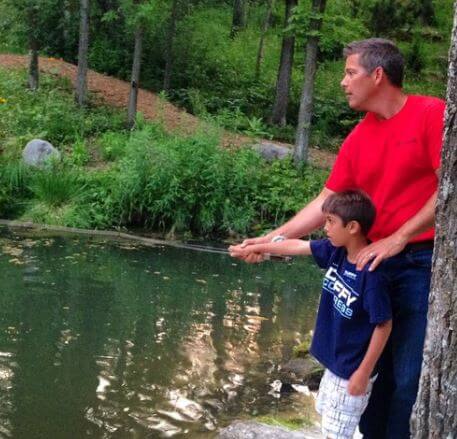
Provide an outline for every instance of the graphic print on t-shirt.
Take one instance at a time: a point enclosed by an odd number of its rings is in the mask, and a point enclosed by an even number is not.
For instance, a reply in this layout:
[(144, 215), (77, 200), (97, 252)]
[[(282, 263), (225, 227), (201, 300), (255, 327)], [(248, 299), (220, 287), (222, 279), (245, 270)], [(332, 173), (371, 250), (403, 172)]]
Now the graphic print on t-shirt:
[[(338, 272), (336, 264), (332, 264), (325, 274), (323, 282), (323, 290), (333, 295), (333, 305), (336, 311), (342, 316), (348, 319), (351, 319), (353, 312), (352, 306), (358, 299), (359, 295), (343, 278)], [(345, 273), (352, 274), (349, 278), (353, 279), (356, 274), (345, 270)]]

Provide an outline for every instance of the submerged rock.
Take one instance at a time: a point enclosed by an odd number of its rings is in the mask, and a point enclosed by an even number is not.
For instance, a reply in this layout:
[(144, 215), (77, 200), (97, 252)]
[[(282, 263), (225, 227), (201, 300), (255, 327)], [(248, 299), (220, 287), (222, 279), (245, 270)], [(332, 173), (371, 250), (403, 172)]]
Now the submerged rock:
[(282, 391), (290, 391), (293, 384), (298, 384), (307, 385), (311, 391), (317, 390), (324, 371), (324, 369), (320, 363), (311, 356), (309, 355), (304, 358), (298, 358), (292, 359), (284, 365), (281, 365), (279, 378), (283, 384)]
[(304, 431), (293, 431), (280, 427), (267, 425), (252, 421), (236, 421), (220, 431), (218, 438), (221, 439), (305, 439), (316, 436), (307, 435)]
[(253, 146), (253, 149), (257, 151), (264, 159), (268, 161), (272, 161), (278, 159), (280, 160), (289, 157), (292, 153), (291, 149), (287, 148), (287, 147), (272, 143), (268, 143), (260, 143)]
[(22, 153), (23, 161), (30, 166), (41, 167), (52, 158), (60, 160), (61, 155), (59, 151), (50, 143), (44, 140), (38, 139), (34, 139), (28, 142)]

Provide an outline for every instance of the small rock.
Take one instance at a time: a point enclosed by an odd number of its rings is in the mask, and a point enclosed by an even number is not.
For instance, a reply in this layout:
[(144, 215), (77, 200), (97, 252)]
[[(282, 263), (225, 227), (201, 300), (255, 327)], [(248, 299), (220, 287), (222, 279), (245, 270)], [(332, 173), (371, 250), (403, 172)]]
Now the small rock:
[(261, 143), (253, 146), (253, 149), (259, 153), (265, 160), (270, 161), (277, 160), (277, 159), (281, 160), (287, 158), (292, 154), (292, 150), (284, 146), (279, 145), (272, 143)]
[(236, 421), (220, 431), (218, 438), (221, 439), (303, 439), (307, 437), (304, 432), (288, 430), (280, 427), (266, 425), (252, 421)]
[(311, 391), (317, 390), (324, 371), (324, 369), (320, 363), (311, 356), (309, 355), (304, 358), (300, 358), (292, 359), (287, 363), (281, 366), (279, 378), (284, 386), (281, 389), (282, 392), (286, 391), (290, 391), (291, 385), (296, 384), (307, 385)]
[(28, 142), (22, 153), (23, 160), (27, 165), (38, 167), (42, 167), (52, 158), (60, 160), (61, 155), (59, 151), (50, 143), (44, 140), (38, 139), (33, 139), (32, 141)]

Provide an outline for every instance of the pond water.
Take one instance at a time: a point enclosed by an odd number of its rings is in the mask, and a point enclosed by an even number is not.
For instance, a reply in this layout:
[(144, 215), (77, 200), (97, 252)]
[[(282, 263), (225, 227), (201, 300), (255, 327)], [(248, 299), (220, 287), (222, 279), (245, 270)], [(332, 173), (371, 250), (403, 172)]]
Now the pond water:
[(236, 419), (264, 415), (312, 416), (309, 398), (299, 394), (279, 395), (272, 386), (278, 375), (278, 366), (291, 357), (292, 349), (313, 326), (320, 287), (320, 272), (308, 257), (288, 262), (267, 262), (254, 266), (238, 263), (225, 255), (166, 247), (152, 248), (91, 238), (20, 234), (0, 229), (0, 438), (159, 438), (163, 437), (214, 438), (218, 429)]

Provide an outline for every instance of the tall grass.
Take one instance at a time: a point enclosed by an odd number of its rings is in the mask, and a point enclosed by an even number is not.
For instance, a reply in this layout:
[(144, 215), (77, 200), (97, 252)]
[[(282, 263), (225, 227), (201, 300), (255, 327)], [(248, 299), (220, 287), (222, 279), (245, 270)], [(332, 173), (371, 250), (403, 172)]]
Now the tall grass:
[(81, 178), (73, 171), (68, 171), (57, 165), (54, 169), (36, 170), (33, 174), (29, 188), (37, 200), (53, 207), (58, 207), (70, 201), (76, 201), (82, 197), (84, 187), (81, 183)]

